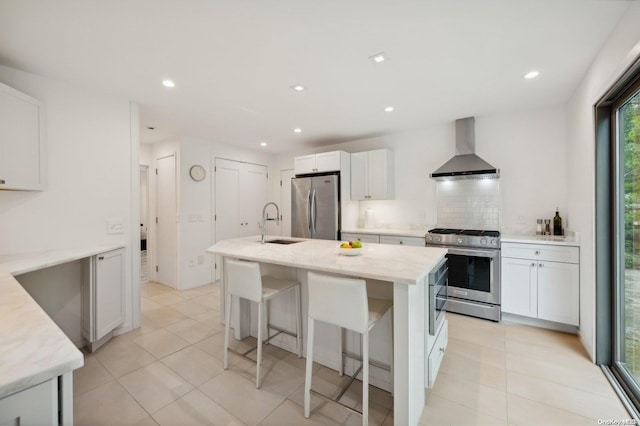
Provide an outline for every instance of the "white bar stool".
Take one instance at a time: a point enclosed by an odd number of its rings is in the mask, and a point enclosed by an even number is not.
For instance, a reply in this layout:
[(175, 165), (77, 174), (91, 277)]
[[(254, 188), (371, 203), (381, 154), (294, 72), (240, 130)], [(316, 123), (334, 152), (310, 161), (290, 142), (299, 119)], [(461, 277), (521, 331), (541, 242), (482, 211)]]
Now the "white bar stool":
[[(227, 259), (225, 265), (226, 269), (227, 287), (225, 316), (224, 369), (228, 369), (228, 353), (231, 351), (246, 358), (248, 354), (257, 348), (257, 362), (256, 387), (260, 389), (262, 382), (261, 375), (262, 345), (281, 333), (287, 334), (296, 337), (296, 346), (299, 358), (302, 357), (302, 352), (300, 290), (300, 282), (283, 280), (266, 275), (261, 277), (259, 263)], [(240, 353), (229, 348), (231, 311), (231, 305), (232, 295), (258, 303), (258, 329), (257, 346), (244, 353)], [(295, 294), (296, 306), (296, 330), (295, 334), (289, 331), (268, 324), (268, 300), (289, 290), (293, 290)], [(267, 339), (263, 341), (262, 331), (265, 326), (267, 331)], [(273, 329), (278, 332), (272, 336), (269, 329)]]
[[(307, 350), (304, 403), (304, 417), (310, 418), (311, 392), (323, 398), (328, 399), (362, 415), (362, 425), (368, 425), (369, 373), (369, 332), (380, 318), (393, 306), (393, 301), (367, 297), (366, 280), (321, 275), (309, 272), (308, 277), (308, 298), (309, 304), (308, 313)], [(311, 389), (314, 339), (314, 328), (316, 320), (339, 326), (341, 339), (343, 328), (362, 334), (362, 364), (336, 398), (331, 398)], [(340, 398), (362, 370), (363, 390), (362, 403), (363, 409), (361, 413), (339, 402)], [(342, 376), (344, 352), (340, 341), (340, 367), (339, 372)], [(393, 374), (392, 366), (385, 367)]]

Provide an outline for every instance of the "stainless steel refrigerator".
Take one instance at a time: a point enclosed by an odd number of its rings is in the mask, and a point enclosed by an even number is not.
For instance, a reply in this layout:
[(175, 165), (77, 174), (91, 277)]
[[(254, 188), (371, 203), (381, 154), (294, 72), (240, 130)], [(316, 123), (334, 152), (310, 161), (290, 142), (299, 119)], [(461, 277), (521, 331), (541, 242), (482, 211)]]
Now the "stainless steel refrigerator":
[(291, 236), (296, 237), (335, 240), (339, 239), (340, 223), (339, 174), (330, 174), (326, 175), (320, 175), (292, 178), (291, 194), (292, 206), (292, 229)]

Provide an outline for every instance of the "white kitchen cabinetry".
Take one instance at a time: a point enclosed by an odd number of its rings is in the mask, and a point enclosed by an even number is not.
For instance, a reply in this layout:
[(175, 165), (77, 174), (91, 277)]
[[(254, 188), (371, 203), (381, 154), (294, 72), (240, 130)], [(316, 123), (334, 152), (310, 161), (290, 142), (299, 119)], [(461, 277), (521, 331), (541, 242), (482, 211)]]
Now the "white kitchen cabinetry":
[(446, 319), (434, 336), (427, 333), (427, 353), (428, 355), (426, 369), (426, 382), (429, 388), (433, 388), (441, 364), (448, 344), (448, 322)]
[(125, 249), (118, 249), (89, 257), (85, 263), (85, 277), (82, 298), (82, 333), (89, 343), (90, 349), (94, 350), (93, 346), (98, 347), (105, 342), (98, 342), (107, 336), (106, 342), (110, 336), (112, 331), (124, 321), (124, 261)]
[(328, 152), (295, 157), (294, 160), (294, 172), (296, 175), (327, 172), (340, 171), (344, 154), (347, 154), (343, 151), (331, 151), (333, 152)]
[(16, 393), (7, 397), (0, 399), (0, 425), (58, 425), (58, 378), (56, 377), (42, 383)]
[(44, 126), (44, 104), (37, 100), (8, 86), (0, 83), (0, 189), (19, 190), (43, 190), (45, 186)]
[(351, 200), (371, 200), (392, 199), (394, 193), (393, 189), (394, 185), (394, 166), (393, 151), (386, 149), (381, 149), (370, 151), (351, 154)]
[(418, 237), (396, 236), (380, 235), (380, 243), (384, 244), (405, 245), (416, 246), (420, 246), (425, 247), (425, 239)]
[(368, 243), (380, 243), (380, 235), (367, 234), (347, 233), (341, 233), (341, 241), (355, 241), (355, 240)]
[(502, 243), (502, 275), (501, 279), (502, 299), (502, 311), (508, 313), (550, 321), (577, 326), (579, 325), (579, 247), (510, 243)]

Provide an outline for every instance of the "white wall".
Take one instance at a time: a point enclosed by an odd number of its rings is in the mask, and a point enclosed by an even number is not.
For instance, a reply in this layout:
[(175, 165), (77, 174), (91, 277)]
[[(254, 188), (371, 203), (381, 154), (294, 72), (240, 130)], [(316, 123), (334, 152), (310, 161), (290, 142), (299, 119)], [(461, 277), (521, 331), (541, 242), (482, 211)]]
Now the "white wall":
[[(127, 244), (126, 281), (126, 328), (132, 326), (132, 296), (133, 287), (132, 276), (138, 269), (133, 265), (132, 238), (132, 224), (138, 223), (138, 211), (132, 209), (132, 197), (137, 197), (137, 189), (133, 188), (131, 182), (137, 182), (139, 177), (133, 175), (133, 163), (138, 168), (138, 143), (132, 144), (132, 129), (137, 128), (137, 108), (128, 101), (98, 94), (49, 79), (0, 66), (0, 81), (43, 101), (46, 107), (45, 128), (45, 140), (47, 156), (47, 190), (40, 192), (0, 191), (0, 254), (19, 253), (74, 247), (92, 247), (100, 244)], [(107, 220), (123, 221), (124, 234), (107, 234)]]
[(573, 227), (581, 231), (580, 308), (581, 317), (580, 336), (585, 347), (593, 359), (595, 359), (595, 278), (595, 243), (594, 239), (595, 223), (594, 213), (595, 205), (595, 140), (594, 105), (640, 52), (640, 4), (633, 2), (598, 54), (567, 106), (568, 116), (568, 126), (567, 149), (570, 154), (566, 162), (568, 180), (567, 191), (567, 204)]
[[(476, 153), (493, 165), (501, 170), (500, 186), (501, 200), (500, 224), (502, 229), (511, 232), (534, 232), (536, 218), (552, 218), (558, 205), (561, 213), (566, 212), (566, 114), (562, 106), (487, 117), (476, 117)], [(360, 222), (344, 223), (343, 230), (362, 225), (364, 208), (374, 208), (377, 226), (396, 228), (426, 228), (437, 224), (437, 199), (436, 182), (428, 176), (455, 154), (455, 129), (452, 121), (417, 131), (393, 134), (324, 147), (318, 149), (278, 155), (276, 168), (292, 168), (293, 157), (302, 154), (340, 149), (351, 153), (379, 148), (389, 148), (394, 152), (395, 186), (395, 196), (394, 200), (374, 201), (360, 201)]]

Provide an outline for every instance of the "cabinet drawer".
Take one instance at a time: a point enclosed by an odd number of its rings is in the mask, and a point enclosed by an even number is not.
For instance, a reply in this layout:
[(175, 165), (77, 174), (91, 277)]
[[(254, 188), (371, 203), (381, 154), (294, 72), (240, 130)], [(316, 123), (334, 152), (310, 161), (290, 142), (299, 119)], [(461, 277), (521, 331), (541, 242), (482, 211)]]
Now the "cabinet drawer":
[(380, 236), (375, 234), (368, 234), (346, 233), (341, 233), (341, 241), (352, 241), (357, 240), (362, 242), (371, 243), (380, 243)]
[(579, 263), (579, 248), (571, 246), (543, 245), (519, 243), (502, 243), (502, 257), (551, 261), (570, 263)]
[(448, 342), (448, 321), (445, 320), (437, 336), (434, 344), (428, 356), (426, 369), (428, 376), (426, 381), (429, 388), (433, 388), (437, 375), (445, 353)]
[(393, 236), (381, 235), (380, 238), (380, 243), (384, 244), (407, 245), (416, 246), (420, 246), (425, 247), (425, 239), (420, 237), (413, 237)]

